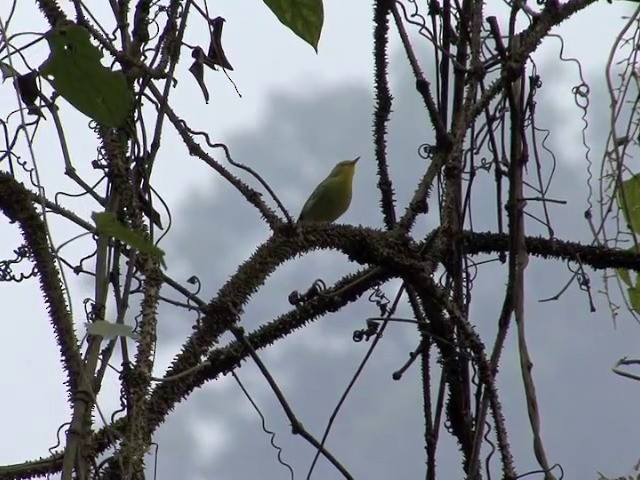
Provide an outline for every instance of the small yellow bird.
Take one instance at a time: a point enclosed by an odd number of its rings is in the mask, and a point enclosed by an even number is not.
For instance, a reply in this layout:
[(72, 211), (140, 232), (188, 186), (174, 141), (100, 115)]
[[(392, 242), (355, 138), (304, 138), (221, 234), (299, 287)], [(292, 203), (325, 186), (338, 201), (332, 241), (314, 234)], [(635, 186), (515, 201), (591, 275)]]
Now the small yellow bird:
[(322, 181), (315, 189), (305, 203), (301, 211), (298, 222), (326, 222), (330, 223), (336, 220), (347, 211), (350, 205), (352, 197), (352, 186), (356, 163), (357, 163), (360, 157), (358, 157), (353, 160), (342, 161), (337, 163), (327, 178)]

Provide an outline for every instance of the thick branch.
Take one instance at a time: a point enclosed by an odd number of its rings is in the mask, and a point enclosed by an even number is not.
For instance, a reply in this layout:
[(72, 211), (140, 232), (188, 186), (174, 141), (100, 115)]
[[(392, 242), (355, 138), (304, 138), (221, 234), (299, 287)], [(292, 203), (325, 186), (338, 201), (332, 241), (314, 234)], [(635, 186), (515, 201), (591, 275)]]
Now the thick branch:
[(13, 222), (18, 223), (24, 239), (30, 251), (37, 270), (44, 301), (46, 305), (60, 351), (62, 361), (67, 378), (66, 383), (71, 394), (77, 391), (79, 375), (82, 369), (82, 361), (79, 351), (79, 344), (74, 331), (72, 318), (66, 304), (59, 272), (47, 238), (47, 227), (36, 210), (32, 201), (34, 195), (7, 173), (0, 172), (0, 210)]

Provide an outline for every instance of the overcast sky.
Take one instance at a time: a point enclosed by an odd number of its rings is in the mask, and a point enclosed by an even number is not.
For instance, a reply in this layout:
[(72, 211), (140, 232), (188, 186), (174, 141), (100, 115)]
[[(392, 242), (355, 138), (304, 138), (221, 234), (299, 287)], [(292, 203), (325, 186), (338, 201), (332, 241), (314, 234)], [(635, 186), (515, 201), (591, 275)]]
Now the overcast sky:
[[(243, 96), (239, 98), (223, 74), (206, 74), (212, 101), (205, 106), (192, 78), (185, 74), (190, 59), (183, 59), (173, 100), (174, 109), (196, 129), (206, 130), (215, 140), (227, 143), (235, 159), (259, 171), (295, 215), (311, 189), (337, 161), (360, 155), (351, 210), (339, 221), (381, 227), (371, 137), (372, 113), (370, 3), (326, 0), (326, 23), (318, 55), (281, 26), (260, 2), (220, 2), (218, 14), (226, 18), (224, 48), (235, 69), (232, 76)], [(527, 331), (540, 403), (543, 437), (550, 462), (563, 464), (565, 478), (596, 479), (598, 470), (611, 477), (630, 473), (640, 454), (637, 410), (638, 384), (614, 375), (610, 367), (622, 356), (638, 357), (639, 325), (622, 313), (614, 330), (599, 274), (590, 272), (598, 312), (590, 314), (586, 296), (574, 284), (556, 303), (537, 302), (558, 292), (571, 275), (566, 266), (533, 258), (527, 271)], [(191, 157), (169, 127), (155, 173), (156, 187), (171, 207), (174, 223), (162, 247), (167, 251), (168, 274), (182, 281), (195, 274), (202, 282), (201, 298), (208, 299), (269, 234), (256, 211), (198, 160)], [(420, 341), (414, 329), (403, 324), (390, 328), (336, 420), (326, 446), (358, 479), (423, 478), (424, 469), (421, 390), (417, 363), (398, 383), (390, 378)], [(5, 334), (0, 336), (0, 361), (5, 369), (3, 391), (14, 393), (0, 397), (0, 422), (5, 438), (0, 449), (0, 464), (12, 463), (47, 455), (48, 449), (56, 445), (56, 430), (69, 416), (55, 346), (45, 312), (40, 307), (37, 283), (32, 281), (0, 287)], [(290, 478), (262, 429), (260, 419), (231, 376), (200, 389), (178, 406), (158, 432), (157, 479), (203, 479)], [(369, 345), (350, 341), (353, 330), (362, 328), (366, 317), (377, 315), (375, 307), (364, 299), (295, 333), (261, 355), (307, 430), (320, 437), (331, 413)], [(574, 64), (558, 64), (559, 41), (550, 39), (535, 57), (544, 81), (538, 102), (538, 125), (551, 130), (550, 144), (558, 162), (549, 196), (566, 200), (568, 205), (550, 207), (557, 237), (590, 242), (583, 216), (587, 195), (584, 149), (579, 145), (581, 111), (575, 106), (570, 89), (580, 81)], [(563, 24), (561, 32), (567, 44), (566, 56), (580, 58), (592, 92), (588, 136), (597, 160), (603, 148), (609, 116), (603, 82), (607, 48), (620, 24), (621, 7), (604, 3)], [(394, 109), (390, 131), (389, 156), (399, 205), (404, 205), (424, 164), (416, 149), (432, 138), (402, 55), (392, 50)], [(242, 322), (249, 331), (288, 310), (287, 294), (294, 289), (303, 290), (317, 277), (329, 283), (358, 268), (337, 254), (315, 253), (283, 266), (249, 304)], [(513, 329), (498, 378), (518, 473), (535, 469)], [(292, 436), (287, 420), (259, 372), (249, 361), (236, 373), (259, 406), (296, 478), (305, 478), (315, 451), (299, 437)], [(471, 319), (487, 345), (492, 343), (506, 279), (506, 268), (490, 263), (479, 268), (474, 285)], [(36, 159), (47, 192), (76, 190), (64, 176), (52, 125), (49, 121), (36, 136)], [(166, 305), (160, 310), (157, 372), (160, 376), (190, 330), (194, 318)], [(80, 171), (87, 171), (96, 148), (83, 116), (64, 109), (65, 120), (79, 131), (68, 138)], [(493, 195), (492, 174), (478, 176), (473, 219), (478, 230), (494, 227), (495, 211), (482, 202)], [(437, 465), (442, 478), (463, 478), (457, 446), (445, 433)], [(46, 30), (33, 5), (23, 3), (10, 32)], [(83, 298), (93, 295), (88, 281), (67, 272), (74, 301), (74, 315), (81, 331)], [(0, 255), (5, 259), (20, 242), (18, 229), (0, 217)], [(107, 388), (99, 405), (107, 416), (114, 410), (116, 388)], [(341, 477), (321, 458), (312, 478), (329, 479)], [(202, 26), (194, 26), (185, 39), (190, 44), (206, 42)], [(15, 101), (9, 81), (0, 86), (0, 105)], [(54, 223), (54, 239), (58, 245), (74, 234)], [(81, 199), (64, 201), (86, 213), (97, 207)], [(68, 246), (74, 259), (90, 251), (81, 241)], [(46, 45), (38, 45), (34, 66), (47, 56)], [(544, 234), (534, 222), (528, 222), (527, 233)], [(384, 287), (391, 298), (399, 284)], [(6, 17), (7, 5), (0, 5), (0, 18)], [(593, 45), (593, 31), (598, 31), (598, 45)], [(420, 230), (434, 226), (432, 217)], [(403, 306), (397, 316), (410, 315)]]

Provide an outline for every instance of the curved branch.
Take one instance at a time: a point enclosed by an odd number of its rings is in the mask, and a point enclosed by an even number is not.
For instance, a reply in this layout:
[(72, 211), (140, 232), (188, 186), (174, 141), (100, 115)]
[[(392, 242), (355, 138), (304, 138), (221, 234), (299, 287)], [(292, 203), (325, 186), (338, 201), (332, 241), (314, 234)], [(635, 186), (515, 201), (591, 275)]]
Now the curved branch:
[(387, 157), (387, 144), (386, 139), (388, 123), (392, 105), (392, 99), (388, 82), (388, 63), (387, 54), (389, 23), (388, 16), (390, 7), (389, 0), (376, 0), (374, 8), (374, 81), (375, 95), (374, 130), (374, 141), (377, 166), (378, 187), (381, 195), (380, 201), (385, 224), (390, 231), (395, 225), (396, 221), (393, 185), (389, 173)]
[[(308, 224), (299, 229), (299, 234), (291, 236), (278, 233), (263, 245), (258, 250), (221, 289), (217, 297), (205, 307), (201, 327), (194, 333), (165, 376), (169, 377), (200, 364), (203, 356), (220, 334), (238, 321), (244, 306), (272, 272), (282, 263), (295, 256), (316, 249), (338, 249), (358, 263), (381, 265), (345, 278), (330, 291), (339, 291), (341, 295), (322, 294), (248, 335), (248, 339), (256, 350), (264, 348), (327, 313), (333, 311), (358, 298), (369, 289), (399, 275), (403, 276), (417, 272), (424, 273), (426, 261), (436, 261), (439, 255), (434, 258), (434, 249), (427, 249), (421, 256), (420, 245), (396, 233), (343, 225)], [(208, 354), (202, 368), (194, 369), (192, 376), (180, 376), (177, 380), (160, 383), (153, 391), (147, 405), (148, 427), (152, 432), (161, 423), (176, 404), (201, 385), (240, 366), (249, 354), (238, 342), (232, 342), (227, 347), (215, 349)], [(629, 252), (529, 236), (524, 243), (529, 254), (547, 258), (571, 261), (578, 255), (583, 263), (596, 269), (613, 268), (626, 268), (640, 271), (640, 256)], [(503, 234), (463, 232), (461, 242), (462, 251), (467, 255), (507, 252), (509, 248), (509, 237)], [(114, 440), (114, 432), (123, 431), (127, 423), (126, 419), (121, 419), (95, 433), (93, 444), (97, 453), (103, 452)], [(464, 322), (464, 330), (473, 341), (469, 343), (478, 359), (486, 361), (479, 339), (468, 322)], [(496, 397), (489, 391), (495, 422), (500, 421)], [(56, 454), (49, 459), (50, 474), (60, 469)], [(488, 383), (493, 375), (487, 359), (487, 366), (483, 366), (481, 373)], [(456, 313), (448, 312), (454, 318)]]
[(48, 242), (46, 232), (46, 227), (33, 205), (33, 194), (7, 173), (0, 172), (0, 210), (13, 222), (18, 223), (24, 239), (29, 248), (38, 273), (41, 290), (60, 351), (62, 363), (67, 377), (66, 382), (69, 394), (77, 391), (79, 375), (82, 370), (82, 361), (79, 350), (79, 344), (74, 331), (72, 318), (67, 307), (59, 274), (55, 264), (55, 260)]

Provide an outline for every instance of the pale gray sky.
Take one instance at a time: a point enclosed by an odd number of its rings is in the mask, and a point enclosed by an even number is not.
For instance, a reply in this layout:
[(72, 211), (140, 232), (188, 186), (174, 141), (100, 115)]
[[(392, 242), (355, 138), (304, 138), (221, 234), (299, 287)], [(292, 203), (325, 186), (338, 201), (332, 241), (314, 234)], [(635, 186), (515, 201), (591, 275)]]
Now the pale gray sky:
[[(352, 208), (341, 221), (380, 227), (370, 134), (372, 121), (370, 3), (326, 0), (326, 24), (318, 55), (284, 28), (260, 2), (219, 2), (217, 14), (226, 18), (224, 48), (234, 67), (233, 77), (244, 97), (239, 99), (223, 74), (206, 74), (212, 101), (205, 106), (184, 59), (173, 99), (176, 110), (193, 128), (206, 130), (215, 140), (227, 142), (235, 159), (258, 170), (295, 214), (310, 190), (336, 160), (361, 155)], [(610, 476), (626, 474), (638, 458), (637, 384), (612, 375), (610, 367), (619, 357), (638, 355), (639, 326), (623, 315), (614, 331), (603, 297), (597, 296), (598, 313), (590, 314), (585, 296), (573, 286), (558, 302), (541, 304), (536, 300), (554, 294), (571, 275), (565, 267), (534, 259), (528, 270), (528, 333), (543, 422), (542, 431), (551, 463), (562, 463), (567, 478), (597, 478), (597, 469)], [(242, 203), (241, 197), (189, 154), (168, 127), (165, 148), (156, 166), (157, 188), (171, 207), (175, 222), (164, 244), (170, 275), (182, 280), (197, 274), (204, 285), (200, 296), (207, 299), (268, 234), (255, 211)], [(400, 325), (389, 332), (340, 414), (327, 445), (357, 479), (422, 478), (424, 471), (420, 390), (417, 364), (400, 383), (390, 379), (418, 342), (413, 329)], [(2, 375), (10, 394), (0, 398), (0, 423), (12, 438), (0, 448), (0, 464), (44, 456), (56, 444), (55, 431), (69, 415), (50, 324), (39, 304), (39, 289), (34, 281), (0, 287), (0, 302), (5, 308), (5, 334), (0, 336), (0, 362), (10, 374)], [(158, 479), (202, 479), (288, 478), (256, 416), (232, 379), (224, 378), (181, 403), (158, 432)], [(319, 437), (333, 408), (368, 345), (350, 342), (351, 334), (376, 310), (364, 300), (295, 334), (262, 355), (307, 428)], [(566, 207), (551, 209), (558, 236), (589, 241), (582, 218), (586, 196), (583, 151), (565, 139), (579, 139), (580, 115), (569, 92), (578, 79), (574, 66), (557, 64), (558, 41), (551, 39), (536, 56), (545, 81), (538, 109), (559, 159), (554, 196), (570, 201)], [(593, 90), (590, 141), (599, 154), (607, 126), (607, 100), (601, 86), (608, 45), (620, 24), (621, 6), (603, 3), (562, 25), (568, 56), (579, 56)], [(417, 146), (432, 139), (402, 56), (395, 49), (392, 58), (395, 103), (390, 134), (391, 169), (398, 188), (398, 205), (403, 205), (416, 178), (425, 163), (416, 154)], [(284, 266), (247, 308), (243, 323), (248, 330), (289, 309), (286, 297), (292, 289), (303, 290), (315, 277), (333, 281), (355, 267), (338, 255), (319, 252)], [(519, 473), (535, 468), (513, 336), (498, 378)], [(261, 376), (249, 362), (238, 373), (265, 415), (268, 428), (278, 432), (274, 442), (284, 448), (283, 459), (294, 467), (297, 478), (305, 478), (314, 450), (300, 438), (291, 436), (287, 422)], [(500, 266), (483, 266), (475, 285), (472, 319), (487, 343), (491, 341), (506, 275)], [(48, 191), (69, 190), (51, 123), (45, 123), (35, 145), (39, 170)], [(160, 318), (157, 373), (161, 374), (191, 327), (191, 318), (172, 308), (163, 308)], [(63, 108), (64, 119), (81, 133), (70, 134), (69, 139), (79, 170), (86, 172), (96, 149), (83, 117)], [(462, 478), (456, 445), (444, 438), (440, 466), (443, 478)], [(46, 30), (32, 5), (20, 1), (19, 15), (10, 32)], [(82, 299), (92, 294), (85, 281), (68, 273), (77, 324), (83, 323)], [(0, 254), (4, 259), (21, 242), (16, 227), (0, 218)], [(107, 389), (99, 404), (107, 416), (114, 409), (116, 389)], [(313, 479), (340, 478), (322, 459)], [(9, 81), (0, 87), (0, 105), (16, 101)], [(204, 23), (191, 31), (187, 43), (205, 43)], [(73, 235), (54, 223), (54, 240), (59, 244)], [(490, 226), (493, 216), (476, 207), (475, 220)], [(89, 252), (81, 240), (67, 247), (78, 257)], [(97, 208), (83, 200), (68, 203), (86, 213)], [(490, 184), (480, 179), (480, 192), (492, 192)], [(44, 60), (47, 50), (44, 44), (36, 48)], [(599, 275), (592, 273), (592, 282), (600, 286)], [(6, 7), (0, 4), (0, 19), (6, 15)], [(593, 32), (598, 31), (598, 45), (593, 45)]]

